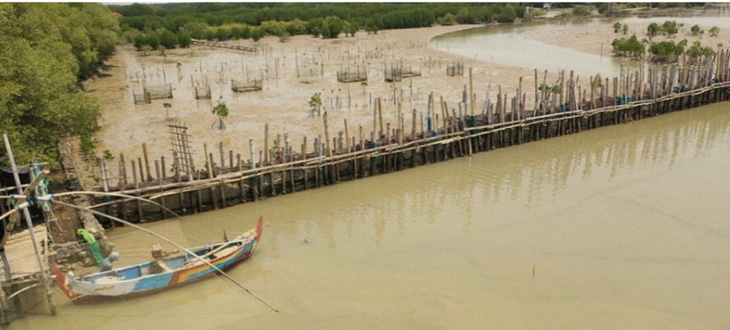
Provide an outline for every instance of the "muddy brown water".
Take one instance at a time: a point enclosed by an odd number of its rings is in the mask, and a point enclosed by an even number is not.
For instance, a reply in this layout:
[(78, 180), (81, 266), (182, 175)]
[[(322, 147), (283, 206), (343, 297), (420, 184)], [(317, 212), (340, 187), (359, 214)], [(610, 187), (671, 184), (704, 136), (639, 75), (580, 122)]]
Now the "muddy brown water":
[[(185, 218), (144, 225), (182, 244), (193, 246), (221, 240), (223, 229), (230, 235), (252, 227), (260, 215), (267, 221), (263, 240), (253, 258), (230, 270), (229, 274), (282, 311), (277, 314), (220, 276), (169, 291), (127, 301), (88, 306), (74, 306), (54, 287), (58, 316), (35, 315), (13, 323), (11, 329), (84, 328), (127, 329), (135, 327), (168, 328), (397, 328), (401, 329), (446, 328), (730, 328), (730, 138), (730, 101), (630, 123), (503, 149), (405, 171), (279, 197)], [(149, 235), (125, 227), (109, 233), (122, 257), (119, 266), (147, 260), (150, 245), (158, 241)]]

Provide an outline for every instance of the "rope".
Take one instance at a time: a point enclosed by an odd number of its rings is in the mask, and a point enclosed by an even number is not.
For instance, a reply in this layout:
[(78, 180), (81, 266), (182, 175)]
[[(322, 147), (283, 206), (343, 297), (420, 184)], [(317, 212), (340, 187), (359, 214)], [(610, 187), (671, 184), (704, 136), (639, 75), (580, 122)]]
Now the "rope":
[(188, 253), (200, 260), (209, 266), (255, 298), (277, 313), (279, 312), (276, 308), (248, 289), (225, 272), (208, 261), (195, 254), (195, 253), (169, 239), (142, 227), (129, 222), (94, 210), (88, 209), (71, 204), (59, 201), (55, 201), (57, 204), (73, 208), (79, 210), (91, 212), (93, 214), (107, 218), (121, 223), (128, 226), (135, 228), (152, 235), (167, 242)]

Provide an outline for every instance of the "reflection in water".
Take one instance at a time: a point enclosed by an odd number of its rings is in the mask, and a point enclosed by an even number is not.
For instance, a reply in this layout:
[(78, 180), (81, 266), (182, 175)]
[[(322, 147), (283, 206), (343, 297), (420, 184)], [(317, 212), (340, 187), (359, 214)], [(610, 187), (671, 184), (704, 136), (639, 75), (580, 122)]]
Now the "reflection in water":
[[(17, 323), (18, 328), (50, 326), (124, 328), (141, 324), (204, 328), (220, 327), (301, 328), (493, 328), (542, 328), (547, 324), (562, 328), (692, 327), (703, 328), (730, 328), (727, 312), (730, 308), (730, 206), (727, 202), (730, 178), (730, 102), (479, 154), (465, 158), (220, 210), (177, 221), (165, 221), (145, 225), (189, 246), (220, 240), (223, 228), (230, 234), (251, 226), (261, 214), (268, 221), (262, 242), (254, 257), (230, 271), (231, 275), (283, 312), (274, 314), (223, 279), (214, 278), (153, 296), (101, 306), (71, 306), (56, 292), (60, 316), (36, 316)], [(124, 228), (111, 233), (125, 264), (147, 258), (153, 238)]]

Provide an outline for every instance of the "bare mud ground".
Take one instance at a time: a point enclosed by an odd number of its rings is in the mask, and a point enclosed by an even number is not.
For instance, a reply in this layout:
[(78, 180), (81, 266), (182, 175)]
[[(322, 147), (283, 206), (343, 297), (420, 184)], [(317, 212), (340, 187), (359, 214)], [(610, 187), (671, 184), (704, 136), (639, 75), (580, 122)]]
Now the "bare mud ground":
[[(228, 164), (228, 149), (240, 154), (243, 160), (249, 159), (249, 139), (253, 139), (256, 162), (263, 147), (265, 123), (270, 125), (270, 143), (279, 134), (288, 134), (293, 150), (300, 151), (304, 135), (308, 138), (307, 151), (313, 151), (312, 143), (319, 134), (325, 135), (322, 117), (311, 116), (308, 102), (314, 93), (320, 93), (329, 122), (330, 138), (337, 137), (347, 119), (350, 136), (358, 138), (360, 125), (366, 139), (370, 137), (373, 116), (371, 100), (382, 97), (384, 121), (395, 127), (397, 120), (397, 106), (393, 101), (394, 97), (402, 102), (406, 133), (411, 131), (412, 108), (425, 115), (429, 93), (433, 92), (436, 100), (442, 96), (452, 109), (461, 101), (463, 88), (469, 84), (468, 69), (473, 68), (474, 92), (477, 96), (476, 113), (481, 111), (487, 89), (491, 85), (491, 95), (496, 95), (496, 86), (500, 84), (505, 92), (514, 94), (520, 76), (527, 89), (534, 85), (533, 69), (512, 67), (463, 57), (428, 47), (432, 37), (446, 33), (478, 27), (474, 25), (459, 25), (415, 29), (387, 30), (374, 35), (360, 32), (354, 38), (322, 39), (309, 36), (295, 36), (282, 43), (277, 37), (266, 37), (256, 44), (262, 51), (255, 54), (241, 51), (199, 46), (183, 49), (168, 50), (164, 56), (157, 52), (144, 56), (130, 45), (120, 46), (108, 63), (111, 67), (104, 75), (87, 84), (89, 93), (99, 98), (104, 110), (100, 123), (102, 129), (96, 136), (98, 154), (107, 149), (116, 156), (124, 152), (127, 162), (142, 156), (142, 143), (146, 143), (151, 160), (165, 155), (170, 171), (172, 154), (168, 126), (172, 118), (177, 118), (189, 128), (196, 167), (204, 165), (203, 144), (218, 158), (218, 143), (222, 142)], [(586, 28), (578, 25), (553, 25), (527, 32), (529, 38), (594, 54), (610, 53), (610, 40), (619, 36), (613, 33), (610, 22)], [(143, 84), (151, 87), (171, 84), (173, 99), (154, 100), (149, 104), (134, 104), (133, 93), (141, 93)], [(421, 72), (422, 76), (391, 84), (384, 81), (384, 69), (398, 63)], [(368, 83), (337, 83), (336, 73), (340, 70), (354, 69), (367, 67)], [(263, 91), (236, 93), (231, 90), (232, 80), (262, 79)], [(224, 120), (225, 130), (216, 129), (217, 119), (210, 111), (218, 101), (226, 102), (231, 114)], [(212, 99), (195, 100), (193, 86), (207, 83), (211, 89)], [(464, 63), (464, 76), (451, 77), (446, 75), (446, 65), (457, 61)], [(646, 23), (631, 23), (629, 35), (635, 31), (639, 37)], [(112, 178), (116, 177), (118, 164), (116, 160), (109, 165)], [(728, 29), (721, 29), (719, 40), (728, 40)], [(249, 40), (228, 42), (232, 44), (255, 45)], [(85, 175), (89, 187), (98, 184), (89, 175)], [(557, 77), (557, 72), (549, 72), (549, 80)], [(527, 106), (533, 102), (532, 96), (528, 93)], [(166, 110), (164, 103), (172, 106)]]

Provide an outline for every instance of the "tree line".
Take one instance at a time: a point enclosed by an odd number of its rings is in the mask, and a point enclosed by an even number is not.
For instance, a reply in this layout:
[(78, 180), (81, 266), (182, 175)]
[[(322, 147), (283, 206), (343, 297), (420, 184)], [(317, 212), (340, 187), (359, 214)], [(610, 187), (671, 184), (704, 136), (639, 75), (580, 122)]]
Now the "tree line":
[[(109, 9), (100, 4), (90, 3), (0, 3), (0, 85), (0, 132), (7, 133), (12, 142), (14, 154), (18, 163), (27, 163), (35, 159), (54, 162), (58, 159), (57, 146), (61, 139), (71, 136), (80, 135), (87, 149), (93, 148), (91, 133), (98, 129), (97, 119), (101, 112), (97, 100), (84, 94), (79, 87), (80, 81), (89, 77), (98, 71), (103, 60), (110, 56), (119, 40), (120, 29), (117, 20)], [(0, 163), (7, 165), (7, 159), (4, 148), (0, 148)]]
[(223, 40), (234, 39), (251, 39), (255, 41), (267, 35), (277, 36), (284, 40), (290, 36), (307, 34), (324, 38), (334, 38), (351, 35), (362, 29), (372, 33), (385, 29), (419, 28), (439, 24), (443, 25), (500, 22), (512, 22), (524, 16), (526, 7), (516, 4), (474, 3), (314, 3), (180, 3), (176, 4), (136, 4), (124, 6), (108, 6), (112, 10), (124, 16), (120, 21), (125, 37), (139, 48), (145, 45), (155, 50), (161, 45), (166, 48), (188, 46), (191, 39)]

